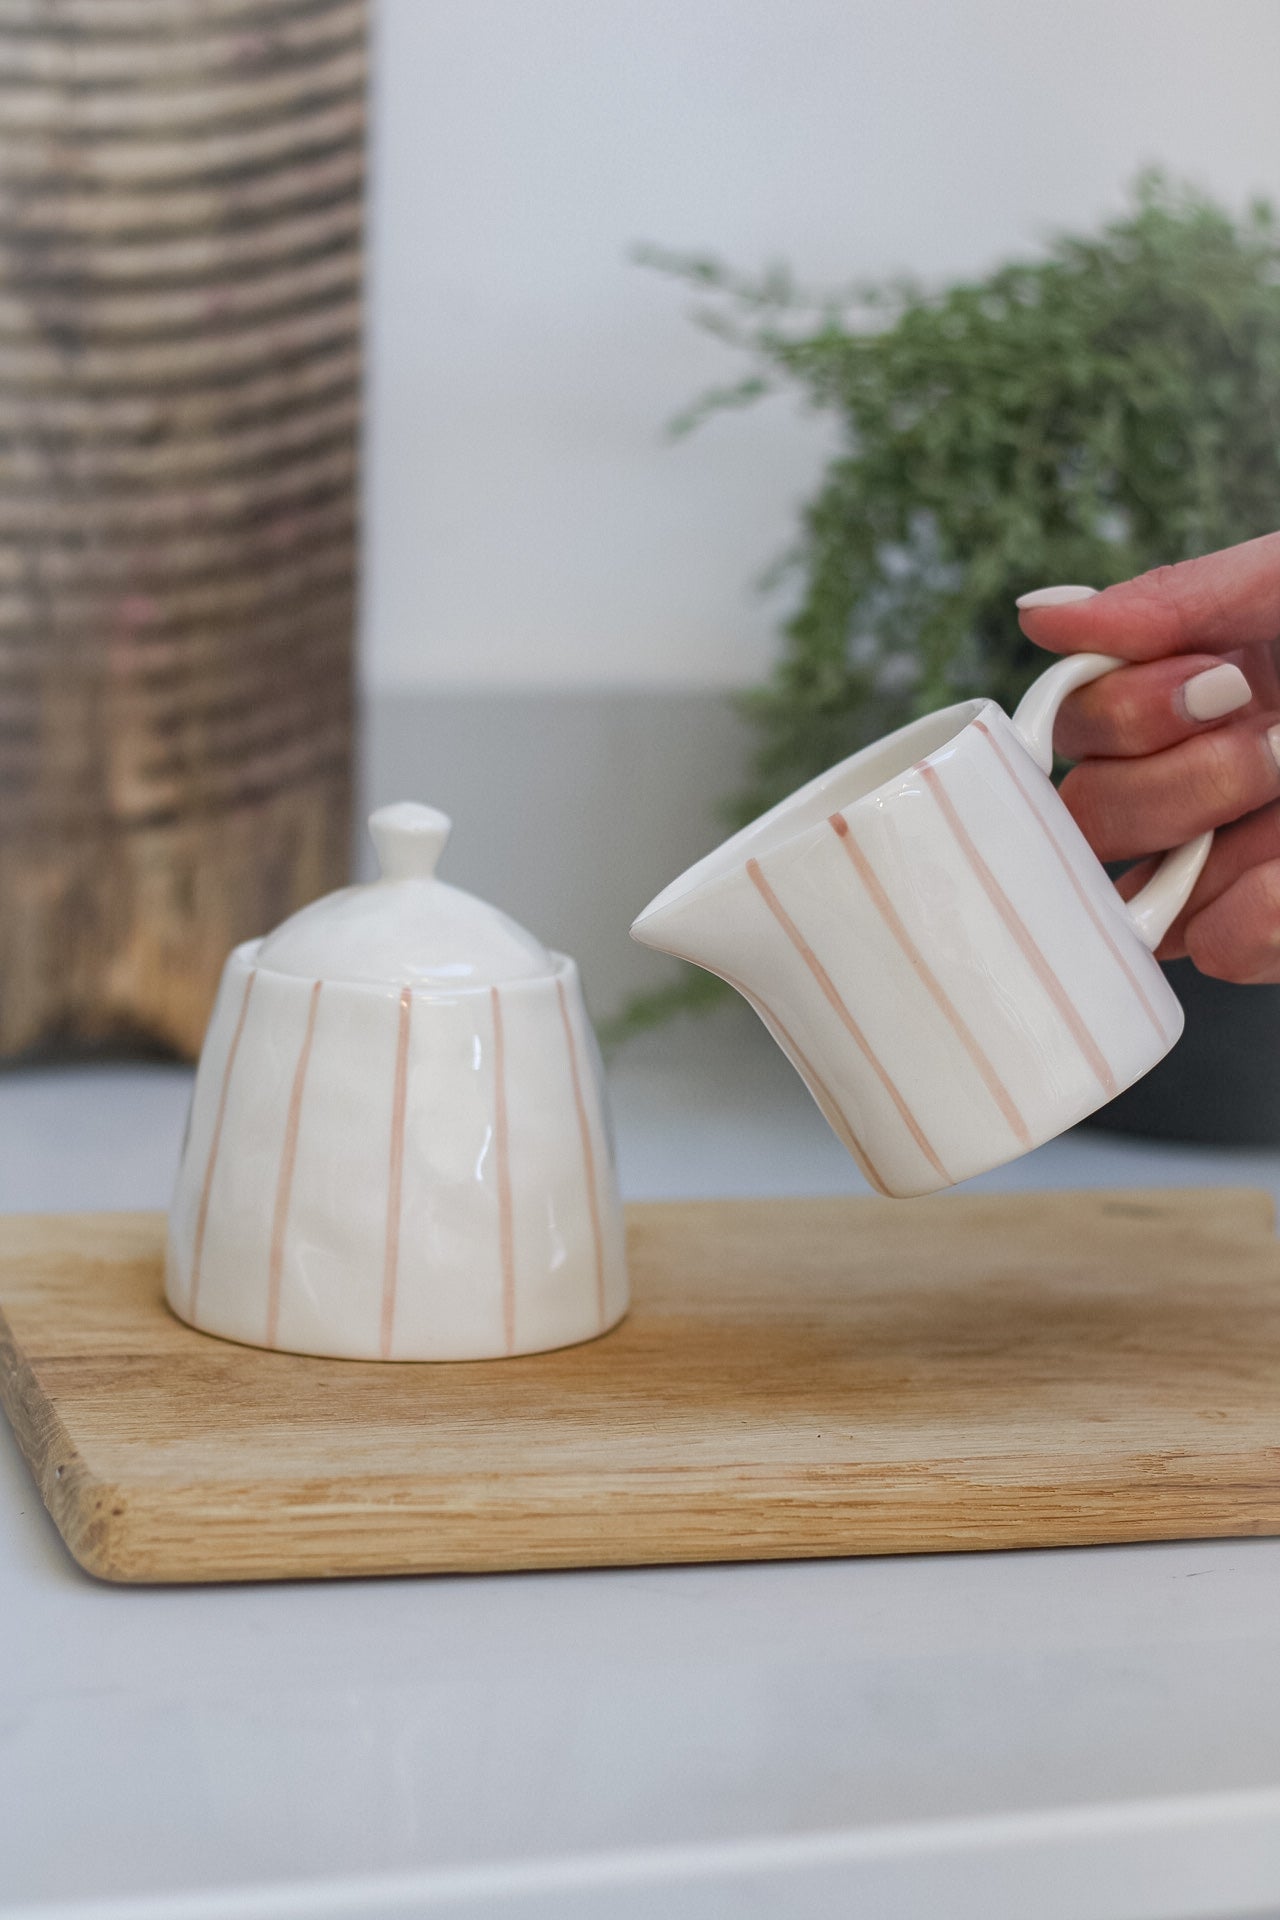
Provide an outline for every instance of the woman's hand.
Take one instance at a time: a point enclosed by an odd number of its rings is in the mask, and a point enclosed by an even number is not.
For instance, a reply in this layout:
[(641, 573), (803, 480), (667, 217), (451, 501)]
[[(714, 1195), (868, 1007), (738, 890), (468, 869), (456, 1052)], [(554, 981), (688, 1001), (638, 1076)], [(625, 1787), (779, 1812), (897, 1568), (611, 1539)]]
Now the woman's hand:
[[(1078, 763), (1063, 782), (1062, 796), (1098, 855), (1108, 861), (1152, 856), (1211, 828), (1219, 829), (1208, 862), (1188, 904), (1159, 949), (1162, 959), (1188, 955), (1203, 973), (1241, 983), (1280, 982), (1280, 559), (1279, 532), (1193, 561), (1154, 571), (1096, 594), (1086, 588), (1052, 588), (1025, 595), (1018, 602), (1023, 630), (1035, 643), (1057, 653), (1100, 651), (1133, 662), (1076, 693), (1063, 705), (1054, 740), (1061, 753)], [(1120, 891), (1130, 895), (1150, 875), (1151, 861), (1125, 875)]]

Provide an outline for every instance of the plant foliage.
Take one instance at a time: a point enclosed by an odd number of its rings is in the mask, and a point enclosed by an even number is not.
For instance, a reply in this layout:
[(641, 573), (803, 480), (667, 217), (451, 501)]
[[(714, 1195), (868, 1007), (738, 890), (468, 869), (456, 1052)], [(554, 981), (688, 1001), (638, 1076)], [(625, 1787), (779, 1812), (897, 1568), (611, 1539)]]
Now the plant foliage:
[[(1065, 580), (1103, 586), (1152, 567), (1257, 535), (1280, 525), (1280, 225), (1264, 202), (1237, 217), (1202, 195), (1149, 173), (1139, 181), (1127, 211), (1093, 235), (1058, 237), (1039, 258), (1009, 263), (983, 278), (931, 292), (906, 279), (857, 286), (835, 297), (806, 296), (782, 269), (745, 279), (718, 262), (644, 250), (641, 257), (700, 291), (699, 322), (749, 358), (742, 380), (704, 396), (673, 425), (684, 433), (712, 416), (788, 388), (837, 422), (838, 447), (802, 513), (797, 541), (771, 577), (790, 579), (793, 598), (772, 680), (742, 700), (760, 738), (752, 788), (731, 806), (734, 821), (746, 820), (809, 777), (875, 737), (927, 711), (980, 692), (1013, 704), (1044, 661), (1019, 632), (1012, 602), (1024, 590)], [(650, 999), (641, 1025), (685, 1002), (684, 988)]]

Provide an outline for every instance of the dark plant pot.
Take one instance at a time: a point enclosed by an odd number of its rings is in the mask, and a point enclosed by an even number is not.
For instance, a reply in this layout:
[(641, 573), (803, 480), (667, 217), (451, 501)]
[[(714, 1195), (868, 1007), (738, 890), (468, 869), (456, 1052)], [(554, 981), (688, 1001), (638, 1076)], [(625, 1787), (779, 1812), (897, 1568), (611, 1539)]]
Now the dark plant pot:
[(1103, 1129), (1185, 1142), (1238, 1146), (1274, 1146), (1280, 1139), (1280, 986), (1240, 987), (1204, 977), (1186, 960), (1166, 965), (1165, 972), (1186, 1011), (1186, 1030), (1174, 1049), (1154, 1070), (1085, 1123)]

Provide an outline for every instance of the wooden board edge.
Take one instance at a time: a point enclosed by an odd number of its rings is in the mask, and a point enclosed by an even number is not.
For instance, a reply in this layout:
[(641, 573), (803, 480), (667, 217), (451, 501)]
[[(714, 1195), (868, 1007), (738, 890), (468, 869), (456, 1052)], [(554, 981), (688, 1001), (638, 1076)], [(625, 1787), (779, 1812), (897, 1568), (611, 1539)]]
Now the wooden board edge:
[(663, 1540), (615, 1542), (588, 1551), (553, 1541), (507, 1554), (468, 1548), (421, 1555), (386, 1548), (355, 1552), (345, 1545), (340, 1559), (286, 1537), (273, 1544), (278, 1549), (249, 1561), (237, 1553), (193, 1555), (163, 1538), (131, 1542), (115, 1536), (108, 1552), (80, 1554), (64, 1533), (63, 1537), (82, 1571), (105, 1584), (120, 1586), (254, 1585), (303, 1580), (458, 1577), (659, 1567), (1060, 1550), (1280, 1536), (1280, 1513), (1260, 1524), (1257, 1515), (1167, 1516), (1160, 1520), (1116, 1524), (1098, 1510), (1067, 1529), (1058, 1523), (1021, 1520), (1015, 1528), (920, 1531), (908, 1541), (870, 1537), (838, 1538), (818, 1545), (810, 1538), (756, 1535), (746, 1528), (729, 1537), (675, 1546)]
[(140, 1485), (116, 1493), (96, 1482), (80, 1506), (77, 1537), (60, 1528), (79, 1564), (96, 1577), (116, 1584), (250, 1584), (287, 1579), (460, 1575), (1024, 1550), (1275, 1536), (1280, 1533), (1280, 1486), (1260, 1457), (1232, 1484), (1182, 1462), (1180, 1471), (1143, 1484), (1148, 1457), (1132, 1456), (1122, 1511), (1109, 1483), (1094, 1490), (1047, 1481), (1018, 1486), (995, 1480), (977, 1490), (969, 1472), (956, 1475), (968, 1488), (967, 1503), (951, 1505), (940, 1485), (919, 1491), (909, 1479), (871, 1493), (847, 1483), (797, 1502), (792, 1487), (727, 1491), (716, 1478), (687, 1488), (687, 1509), (673, 1516), (665, 1486), (651, 1495), (624, 1475), (547, 1495), (535, 1529), (524, 1503), (445, 1500), (433, 1511), (423, 1510), (421, 1485), (389, 1483), (370, 1504), (323, 1499), (277, 1507), (264, 1500), (263, 1488), (209, 1492), (194, 1482), (181, 1505)]
[(92, 1472), (72, 1442), (57, 1411), (16, 1342), (10, 1326), (0, 1306), (0, 1407), (6, 1415), (42, 1500), (70, 1553), (83, 1570), (103, 1580), (114, 1581), (132, 1577), (120, 1568), (118, 1525), (126, 1510), (122, 1496)]

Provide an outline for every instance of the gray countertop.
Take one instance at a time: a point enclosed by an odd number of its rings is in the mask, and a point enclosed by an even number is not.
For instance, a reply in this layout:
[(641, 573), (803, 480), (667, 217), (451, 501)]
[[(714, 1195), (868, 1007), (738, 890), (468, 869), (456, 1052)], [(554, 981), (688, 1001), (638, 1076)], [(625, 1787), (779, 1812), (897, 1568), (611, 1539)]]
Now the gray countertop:
[[(0, 1439), (0, 1913), (100, 1915), (401, 1915), (703, 1920), (739, 1914), (1016, 1917), (1226, 1915), (1280, 1909), (1280, 1542), (1259, 1540), (1033, 1553), (191, 1590), (109, 1589), (83, 1576), (66, 1555), (5, 1428)], [(623, 1182), (630, 1197), (856, 1191), (863, 1185), (781, 1058), (736, 1011), (633, 1043), (612, 1070)], [(9, 1211), (164, 1206), (190, 1092), (185, 1070), (158, 1064), (14, 1070), (0, 1078), (0, 1206)], [(1082, 1131), (977, 1184), (993, 1188), (1212, 1183), (1280, 1188), (1280, 1156), (1165, 1148)]]

